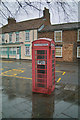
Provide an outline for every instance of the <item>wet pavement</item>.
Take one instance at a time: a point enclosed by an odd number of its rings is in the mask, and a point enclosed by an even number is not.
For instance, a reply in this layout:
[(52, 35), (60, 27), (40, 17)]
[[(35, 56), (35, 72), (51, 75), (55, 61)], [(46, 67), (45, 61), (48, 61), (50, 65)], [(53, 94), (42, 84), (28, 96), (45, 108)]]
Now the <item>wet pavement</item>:
[(0, 118), (42, 118), (68, 118), (66, 119), (80, 118), (79, 110), (80, 106), (80, 101), (79, 103), (80, 97), (80, 93), (79, 95), (80, 87), (78, 80), (78, 71), (79, 71), (77, 63), (62, 63), (60, 62), (56, 63), (56, 82), (55, 89), (51, 95), (42, 94), (38, 94), (32, 93), (32, 62), (30, 61), (14, 61), (2, 60), (4, 61), (0, 61), (1, 68), (0, 69), (0, 111)]

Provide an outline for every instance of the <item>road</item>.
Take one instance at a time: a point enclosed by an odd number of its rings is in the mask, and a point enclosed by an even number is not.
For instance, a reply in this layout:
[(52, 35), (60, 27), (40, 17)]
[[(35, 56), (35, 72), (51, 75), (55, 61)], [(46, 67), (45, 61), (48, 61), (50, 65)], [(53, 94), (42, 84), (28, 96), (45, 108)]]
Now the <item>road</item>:
[[(50, 96), (42, 94), (32, 94), (32, 62), (30, 61), (16, 61), (2, 60), (4, 61), (0, 61), (0, 67), (1, 65), (0, 72), (0, 79), (1, 77), (0, 84), (0, 96), (1, 94), (1, 89), (2, 91), (2, 112), (0, 112), (0, 116), (2, 115), (3, 118), (78, 118), (79, 116), (78, 107), (80, 107), (79, 103), (78, 105), (78, 100), (80, 99), (80, 95), (78, 94), (80, 89), (80, 87), (78, 87), (78, 64), (76, 63), (65, 63), (60, 62), (56, 63), (56, 72), (55, 70), (56, 77), (55, 82), (56, 80), (55, 90)], [(0, 101), (1, 103), (1, 98)]]

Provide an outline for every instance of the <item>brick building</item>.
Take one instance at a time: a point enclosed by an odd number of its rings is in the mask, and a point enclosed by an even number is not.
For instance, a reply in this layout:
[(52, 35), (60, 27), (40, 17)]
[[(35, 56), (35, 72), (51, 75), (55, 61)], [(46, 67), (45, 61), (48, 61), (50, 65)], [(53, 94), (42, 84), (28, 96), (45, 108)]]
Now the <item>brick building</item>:
[(77, 22), (73, 23), (66, 23), (62, 24), (50, 25), (47, 26), (40, 31), (38, 33), (38, 38), (44, 37), (54, 39), (55, 43), (56, 53), (56, 61), (71, 61), (69, 62), (77, 61), (80, 57), (80, 22)]

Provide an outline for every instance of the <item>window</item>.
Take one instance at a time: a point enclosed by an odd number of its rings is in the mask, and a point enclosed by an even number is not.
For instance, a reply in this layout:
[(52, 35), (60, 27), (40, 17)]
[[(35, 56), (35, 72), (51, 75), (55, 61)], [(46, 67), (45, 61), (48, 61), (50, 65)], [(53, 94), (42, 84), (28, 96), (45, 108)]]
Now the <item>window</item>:
[(80, 41), (80, 28), (78, 31), (78, 37), (77, 41)]
[(13, 48), (9, 48), (9, 55), (16, 55), (16, 48), (15, 47)]
[(30, 46), (25, 46), (25, 54), (26, 56), (30, 56)]
[(1, 46), (0, 48), (0, 56), (1, 54)]
[(5, 37), (3, 33), (2, 35), (2, 43), (6, 42), (5, 41)]
[(30, 38), (29, 37), (30, 33), (31, 32), (27, 31), (25, 33), (25, 41), (30, 41)]
[(78, 47), (77, 48), (77, 57), (80, 58), (80, 46)]
[(12, 42), (12, 34), (9, 34), (9, 42)]
[(19, 42), (19, 32), (16, 32), (16, 42)]
[(62, 47), (57, 46), (56, 48), (55, 46), (56, 54), (55, 56), (58, 57), (62, 57)]
[(7, 48), (1, 48), (1, 54), (3, 55), (7, 55)]
[(55, 31), (54, 34), (54, 38), (55, 42), (62, 42), (62, 31)]

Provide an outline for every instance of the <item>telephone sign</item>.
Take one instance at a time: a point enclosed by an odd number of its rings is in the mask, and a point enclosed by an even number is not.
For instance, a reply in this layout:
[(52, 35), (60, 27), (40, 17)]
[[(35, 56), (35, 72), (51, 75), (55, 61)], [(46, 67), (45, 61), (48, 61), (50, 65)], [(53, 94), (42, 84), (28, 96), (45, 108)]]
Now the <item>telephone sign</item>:
[(48, 46), (48, 44), (34, 44), (34, 46)]

